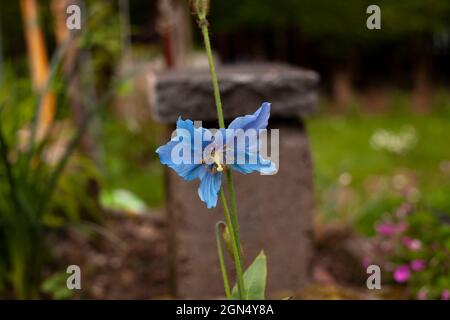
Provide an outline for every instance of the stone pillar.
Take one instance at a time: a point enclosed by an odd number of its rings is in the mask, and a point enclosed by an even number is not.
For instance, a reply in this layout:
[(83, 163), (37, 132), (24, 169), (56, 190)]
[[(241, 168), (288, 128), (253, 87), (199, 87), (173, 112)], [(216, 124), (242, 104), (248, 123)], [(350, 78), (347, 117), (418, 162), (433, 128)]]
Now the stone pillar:
[[(246, 175), (234, 173), (238, 213), (246, 268), (262, 248), (266, 252), (268, 263), (267, 297), (277, 298), (293, 294), (305, 286), (309, 280), (312, 251), (312, 233), (313, 191), (311, 158), (308, 140), (301, 117), (314, 111), (317, 100), (318, 75), (314, 72), (295, 68), (284, 65), (259, 64), (255, 65), (239, 65), (218, 69), (219, 83), (222, 95), (225, 119), (229, 121), (235, 117), (253, 113), (265, 101), (272, 102), (272, 107), (269, 128), (280, 129), (280, 160), (278, 174), (271, 176), (262, 176), (257, 173)], [(214, 225), (219, 220), (224, 220), (220, 200), (216, 209), (207, 209), (197, 196), (198, 181), (186, 182), (169, 169), (166, 175), (168, 208), (170, 267), (174, 290), (177, 296), (183, 298), (207, 298), (224, 296), (214, 237)], [(159, 74), (150, 80), (155, 99), (152, 103), (156, 118), (163, 123), (174, 125), (179, 116), (185, 119), (208, 121), (217, 128), (212, 87), (208, 70), (176, 70)]]

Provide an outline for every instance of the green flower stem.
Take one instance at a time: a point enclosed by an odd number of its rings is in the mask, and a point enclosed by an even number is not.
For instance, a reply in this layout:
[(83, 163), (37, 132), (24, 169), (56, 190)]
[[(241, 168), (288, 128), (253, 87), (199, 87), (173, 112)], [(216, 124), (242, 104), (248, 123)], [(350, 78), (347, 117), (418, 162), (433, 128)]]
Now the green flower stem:
[[(245, 295), (245, 288), (243, 278), (243, 265), (242, 261), (237, 214), (234, 188), (231, 171), (227, 170), (227, 186), (231, 204), (231, 216), (230, 214), (223, 189), (220, 192), (221, 199), (223, 204), (227, 225), (230, 231), (230, 233), (236, 270), (238, 288), (240, 299), (244, 299)], [(217, 75), (213, 58), (210, 39), (209, 37), (208, 22), (206, 18), (206, 8), (197, 7), (197, 13), (206, 51), (210, 70), (216, 107), (217, 111), (218, 120), (220, 128), (225, 128), (225, 124), (223, 115), (223, 111), (220, 93)]]
[[(231, 206), (231, 222), (233, 226), (235, 240), (239, 244), (241, 243), (240, 240), (239, 226), (237, 217), (236, 200), (234, 188), (233, 178), (231, 170), (227, 170), (226, 172), (227, 180), (227, 187), (229, 195)], [(239, 252), (239, 256), (241, 264), (241, 268), (242, 266), (242, 253), (240, 249)]]
[(245, 296), (245, 288), (243, 278), (243, 273), (242, 266), (240, 258), (240, 246), (235, 237), (235, 232), (226, 199), (223, 189), (221, 189), (220, 194), (221, 199), (223, 206), (226, 224), (230, 232), (229, 232), (231, 240), (233, 255), (236, 270), (237, 280), (237, 286), (240, 299), (243, 300)]
[(222, 225), (227, 225), (222, 221), (220, 221), (216, 223), (215, 230), (217, 249), (220, 265), (225, 290), (226, 296), (228, 300), (231, 300), (232, 296), (231, 295), (230, 287), (229, 283), (228, 276), (225, 264), (224, 259), (221, 240), (220, 227)]
[(199, 23), (200, 25), (205, 47), (207, 53), (209, 66), (212, 80), (215, 102), (217, 110), (218, 120), (220, 128), (225, 128), (225, 123), (224, 121), (222, 105), (219, 88), (215, 66), (212, 54), (208, 28), (208, 23), (205, 16), (201, 17), (199, 14)]

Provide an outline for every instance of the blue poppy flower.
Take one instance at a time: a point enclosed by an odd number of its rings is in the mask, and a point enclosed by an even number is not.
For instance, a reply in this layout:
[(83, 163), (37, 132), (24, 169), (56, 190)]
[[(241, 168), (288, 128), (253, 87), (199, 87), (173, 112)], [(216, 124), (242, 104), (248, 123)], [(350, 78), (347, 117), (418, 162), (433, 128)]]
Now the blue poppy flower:
[(207, 207), (211, 208), (216, 206), (219, 192), (221, 187), (223, 170), (231, 169), (246, 174), (256, 171), (266, 174), (270, 174), (276, 171), (274, 163), (262, 157), (259, 152), (260, 142), (259, 136), (260, 130), (266, 129), (270, 113), (270, 103), (263, 103), (255, 113), (234, 119), (227, 128), (214, 131), (200, 127), (196, 128), (191, 120), (178, 119), (175, 134), (169, 142), (156, 150), (162, 164), (167, 165), (186, 181), (190, 181), (197, 178), (201, 181), (197, 192), (201, 200), (206, 203)]

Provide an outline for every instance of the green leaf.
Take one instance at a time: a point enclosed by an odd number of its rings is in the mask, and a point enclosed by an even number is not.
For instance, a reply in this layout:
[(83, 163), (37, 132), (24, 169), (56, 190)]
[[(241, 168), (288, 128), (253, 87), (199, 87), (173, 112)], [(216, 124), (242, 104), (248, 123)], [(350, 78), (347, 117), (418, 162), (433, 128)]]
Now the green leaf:
[[(244, 275), (244, 283), (246, 291), (244, 297), (245, 300), (265, 300), (265, 292), (267, 272), (267, 268), (266, 257), (263, 250), (259, 254), (245, 272)], [(239, 299), (239, 295), (237, 285), (235, 285), (232, 291), (232, 299)]]
[(133, 90), (133, 85), (132, 81), (129, 80), (121, 82), (116, 90), (116, 93), (121, 97), (125, 97), (130, 95)]
[(102, 206), (109, 209), (116, 210), (123, 210), (134, 213), (143, 213), (148, 210), (147, 205), (136, 195), (130, 191), (122, 189), (116, 189), (111, 191), (104, 191), (101, 193), (100, 200)]
[(62, 300), (69, 299), (73, 298), (74, 292), (67, 288), (66, 282), (68, 275), (64, 272), (59, 272), (52, 275), (44, 280), (41, 285), (41, 290), (49, 295), (53, 299), (58, 300)]

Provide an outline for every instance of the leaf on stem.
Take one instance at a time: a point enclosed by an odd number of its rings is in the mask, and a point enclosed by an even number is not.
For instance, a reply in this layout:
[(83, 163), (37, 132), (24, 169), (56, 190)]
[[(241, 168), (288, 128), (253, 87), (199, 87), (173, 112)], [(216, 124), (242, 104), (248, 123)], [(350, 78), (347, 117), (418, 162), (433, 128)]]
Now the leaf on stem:
[[(245, 300), (265, 300), (265, 292), (267, 272), (267, 267), (266, 256), (262, 250), (259, 255), (255, 259), (245, 272), (244, 275), (244, 283), (246, 290), (244, 297)], [(235, 285), (232, 291), (232, 299), (239, 299), (239, 295), (237, 285)]]

